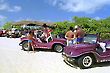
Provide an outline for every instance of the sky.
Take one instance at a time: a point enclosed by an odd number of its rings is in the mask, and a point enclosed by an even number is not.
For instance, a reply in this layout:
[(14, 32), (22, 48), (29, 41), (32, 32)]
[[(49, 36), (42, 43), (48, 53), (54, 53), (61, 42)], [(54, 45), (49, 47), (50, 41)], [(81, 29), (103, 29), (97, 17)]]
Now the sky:
[(27, 20), (40, 21), (51, 22), (55, 22), (69, 20), (71, 21), (74, 16), (83, 17), (89, 17), (97, 19), (101, 19), (106, 18), (110, 16), (110, 0), (0, 0), (0, 26), (4, 24), (5, 22), (10, 21), (15, 21), (15, 22), (23, 20)]

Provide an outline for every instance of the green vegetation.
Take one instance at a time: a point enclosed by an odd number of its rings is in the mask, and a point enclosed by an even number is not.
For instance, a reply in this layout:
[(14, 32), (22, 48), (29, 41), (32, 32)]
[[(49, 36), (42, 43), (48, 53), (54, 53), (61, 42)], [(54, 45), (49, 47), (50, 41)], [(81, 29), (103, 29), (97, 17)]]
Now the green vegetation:
[[(74, 27), (75, 25), (79, 25), (80, 26), (84, 29), (86, 33), (96, 34), (97, 33), (101, 33), (101, 37), (102, 39), (106, 39), (110, 38), (110, 17), (106, 18), (107, 19), (102, 19), (98, 20), (86, 17), (79, 17), (75, 16), (75, 18), (74, 16), (72, 21), (57, 22), (56, 23), (57, 25), (55, 29), (54, 30), (54, 34), (56, 34), (56, 35), (60, 33), (65, 33), (67, 30), (68, 32), (68, 30), (70, 26)], [(107, 34), (104, 33), (108, 32), (107, 33)]]
[(8, 22), (4, 24), (3, 29), (11, 29), (12, 27), (12, 22)]
[[(80, 26), (84, 29), (86, 33), (96, 34), (97, 33), (101, 33), (101, 35), (102, 39), (106, 39), (110, 38), (110, 23), (110, 17), (103, 19), (97, 20), (92, 18), (84, 17), (80, 17), (74, 16), (76, 17), (73, 17), (72, 21), (57, 22), (55, 23), (56, 25), (57, 26), (53, 28), (53, 34), (58, 35), (59, 33), (63, 33), (64, 34), (68, 31), (70, 26), (74, 27), (75, 25), (79, 25)], [(3, 29), (11, 29), (12, 27), (20, 29), (22, 28), (19, 26), (14, 26), (13, 27), (12, 22), (6, 22), (8, 23), (4, 24)], [(107, 32), (109, 32), (109, 33), (105, 34)]]
[(8, 30), (14, 28), (21, 29), (21, 27), (19, 26), (15, 26), (14, 27), (13, 22), (6, 22), (2, 28)]

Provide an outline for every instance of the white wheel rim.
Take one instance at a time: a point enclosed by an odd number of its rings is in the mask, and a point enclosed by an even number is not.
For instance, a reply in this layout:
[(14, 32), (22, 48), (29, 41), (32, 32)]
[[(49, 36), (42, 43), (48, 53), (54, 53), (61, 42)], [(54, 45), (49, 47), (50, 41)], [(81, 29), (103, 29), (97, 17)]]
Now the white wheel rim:
[(24, 49), (26, 50), (30, 50), (29, 49), (28, 47), (29, 47), (28, 43), (25, 43), (24, 45)]
[(84, 57), (83, 61), (83, 65), (86, 67), (90, 67), (92, 63), (92, 58), (89, 56), (85, 56), (87, 57)]
[(58, 45), (56, 48), (56, 49), (57, 52), (61, 52), (63, 48), (61, 48), (63, 47)]

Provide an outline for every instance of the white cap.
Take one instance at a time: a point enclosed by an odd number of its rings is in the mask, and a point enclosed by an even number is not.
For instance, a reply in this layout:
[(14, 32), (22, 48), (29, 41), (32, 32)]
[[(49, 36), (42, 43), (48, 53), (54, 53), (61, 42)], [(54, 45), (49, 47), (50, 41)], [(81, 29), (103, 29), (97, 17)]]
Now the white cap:
[(76, 26), (73, 28), (77, 29), (78, 27), (78, 25), (74, 25)]

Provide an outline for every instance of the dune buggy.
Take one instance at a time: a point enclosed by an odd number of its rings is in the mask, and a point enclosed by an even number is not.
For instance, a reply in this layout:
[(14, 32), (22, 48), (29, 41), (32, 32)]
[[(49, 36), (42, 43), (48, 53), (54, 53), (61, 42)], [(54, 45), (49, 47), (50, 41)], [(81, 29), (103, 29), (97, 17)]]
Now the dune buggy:
[[(66, 46), (66, 40), (65, 39), (55, 38), (54, 36), (54, 38), (51, 36), (48, 37), (46, 42), (41, 41), (40, 43), (38, 40), (38, 38), (37, 38), (33, 40), (34, 42), (35, 47), (34, 45), (35, 50), (36, 49), (38, 48), (45, 49), (51, 49), (57, 52), (59, 52), (59, 53), (63, 51), (65, 46)], [(22, 41), (18, 44), (23, 47), (21, 48), (26, 51), (32, 50), (32, 47), (29, 47), (28, 44), (28, 38), (26, 37), (22, 37), (21, 40)], [(43, 34), (39, 32), (40, 35)], [(38, 36), (39, 38), (39, 35), (37, 35)]]
[(62, 54), (64, 59), (64, 63), (65, 62), (70, 65), (72, 66), (76, 65), (80, 67), (82, 69), (89, 68), (93, 66), (96, 62), (103, 62), (110, 61), (110, 40), (102, 41), (100, 41), (106, 44), (105, 46), (106, 50), (107, 51), (103, 52), (102, 48), (99, 44), (100, 42), (99, 35), (93, 34), (87, 34), (86, 36), (85, 34), (84, 41), (84, 42), (79, 44), (75, 44), (70, 46), (66, 46), (64, 49), (64, 52)]

